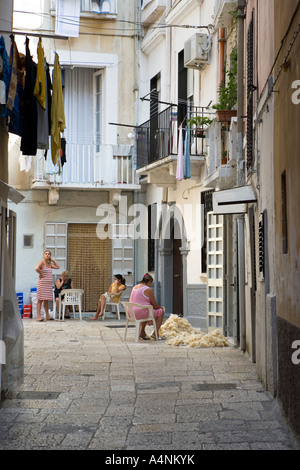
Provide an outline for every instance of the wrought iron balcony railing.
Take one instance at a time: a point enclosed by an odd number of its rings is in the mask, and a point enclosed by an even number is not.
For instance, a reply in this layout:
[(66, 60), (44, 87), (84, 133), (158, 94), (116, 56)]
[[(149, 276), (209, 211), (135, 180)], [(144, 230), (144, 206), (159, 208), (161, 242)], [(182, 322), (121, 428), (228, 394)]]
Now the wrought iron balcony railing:
[[(136, 129), (137, 141), (137, 169), (139, 169), (170, 156), (178, 154), (178, 136), (177, 107), (172, 105), (149, 120), (144, 123)], [(191, 157), (196, 156), (205, 156), (206, 151), (205, 136), (205, 128), (201, 134), (196, 127), (192, 126), (190, 129), (190, 137), (189, 141)], [(196, 109), (187, 115), (190, 118), (202, 111)], [(187, 120), (183, 121), (183, 140), (185, 137)]]

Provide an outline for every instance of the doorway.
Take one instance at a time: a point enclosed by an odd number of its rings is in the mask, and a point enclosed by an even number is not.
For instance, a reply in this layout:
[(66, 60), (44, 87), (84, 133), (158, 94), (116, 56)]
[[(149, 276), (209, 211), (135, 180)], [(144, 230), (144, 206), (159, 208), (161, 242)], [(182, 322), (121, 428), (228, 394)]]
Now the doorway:
[(182, 256), (180, 250), (182, 243), (182, 239), (177, 239), (173, 237), (173, 313), (179, 316), (183, 316), (183, 271)]
[(108, 290), (111, 279), (111, 242), (109, 237), (102, 240), (97, 237), (96, 230), (96, 224), (68, 224), (68, 270), (72, 279), (73, 279), (75, 288), (80, 288), (84, 290), (82, 309), (86, 312), (96, 311), (97, 306), (100, 295)]

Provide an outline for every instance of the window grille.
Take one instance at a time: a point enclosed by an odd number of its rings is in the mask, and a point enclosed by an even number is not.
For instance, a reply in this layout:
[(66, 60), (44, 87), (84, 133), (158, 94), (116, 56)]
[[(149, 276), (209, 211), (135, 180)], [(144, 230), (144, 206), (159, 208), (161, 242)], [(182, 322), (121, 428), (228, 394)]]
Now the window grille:
[(259, 235), (258, 233), (259, 238), (258, 243), (259, 251), (258, 255), (259, 267), (259, 271), (261, 279), (265, 279), (265, 258), (264, 237), (264, 214), (261, 214), (259, 220)]

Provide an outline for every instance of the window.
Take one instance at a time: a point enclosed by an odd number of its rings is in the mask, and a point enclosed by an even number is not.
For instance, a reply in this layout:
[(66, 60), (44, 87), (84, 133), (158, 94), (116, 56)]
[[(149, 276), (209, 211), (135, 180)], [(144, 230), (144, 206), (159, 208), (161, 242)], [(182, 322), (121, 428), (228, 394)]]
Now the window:
[(259, 229), (258, 236), (259, 236), (258, 240), (259, 244), (258, 249), (259, 250), (258, 255), (259, 268), (260, 278), (263, 280), (265, 277), (265, 238), (264, 234), (265, 228), (265, 223), (266, 211), (265, 211), (260, 215), (259, 220)]
[(153, 204), (148, 206), (148, 271), (154, 271), (155, 269), (155, 237), (157, 218), (157, 204), (155, 203)]
[(108, 14), (116, 14), (116, 0), (81, 0), (81, 12), (86, 13)]
[(253, 143), (254, 139), (253, 134), (253, 104), (254, 102), (253, 97), (254, 87), (253, 83), (254, 69), (254, 15), (252, 11), (252, 16), (248, 31), (247, 52), (247, 156), (246, 161), (247, 165), (247, 169), (250, 170), (253, 164)]
[(287, 189), (286, 180), (286, 172), (284, 171), (281, 176), (281, 189), (282, 211), (282, 253), (287, 255), (288, 251), (288, 234), (287, 213), (287, 194), (286, 187)]
[(187, 69), (184, 65), (184, 49), (178, 55), (178, 123), (179, 125), (184, 122), (185, 118), (187, 114), (187, 96), (188, 80)]
[(26, 248), (33, 248), (34, 244), (34, 236), (33, 234), (29, 234), (27, 235), (23, 235), (23, 247)]

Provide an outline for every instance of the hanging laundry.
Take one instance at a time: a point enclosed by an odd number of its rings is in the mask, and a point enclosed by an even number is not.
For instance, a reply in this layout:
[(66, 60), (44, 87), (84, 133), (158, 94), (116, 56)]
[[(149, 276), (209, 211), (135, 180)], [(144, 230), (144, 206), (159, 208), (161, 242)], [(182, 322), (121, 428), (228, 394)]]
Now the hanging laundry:
[(24, 92), (25, 82), (25, 58), (24, 54), (20, 53), (14, 40), (14, 36), (11, 34), (11, 44), (9, 61), (10, 75), (7, 102), (7, 111), (9, 132), (22, 137), (23, 125)]
[(50, 68), (48, 63), (46, 61), (46, 105), (48, 117), (48, 134), (50, 137), (51, 133), (51, 112), (52, 94), (52, 84), (50, 74)]
[(184, 176), (183, 169), (183, 139), (182, 130), (182, 126), (181, 124), (179, 128), (178, 145), (177, 165), (176, 175), (176, 179), (180, 181), (182, 180)]
[(3, 75), (3, 59), (0, 54), (0, 105), (6, 105), (6, 88), (5, 83), (2, 79)]
[(37, 101), (33, 93), (36, 81), (37, 70), (37, 66), (32, 59), (29, 48), (29, 39), (26, 37), (26, 62), (25, 69), (26, 73), (24, 95), (24, 102), (23, 125), (21, 143), (21, 150), (24, 155), (36, 155), (37, 149)]
[(24, 171), (27, 173), (28, 173), (31, 167), (32, 160), (32, 156), (20, 155), (19, 157), (19, 161), (20, 171)]
[(44, 57), (44, 50), (43, 50), (41, 38), (39, 38), (37, 50), (38, 61), (37, 68), (37, 72), (36, 81), (34, 89), (34, 95), (37, 99), (38, 102), (44, 111), (46, 108), (46, 81)]
[(52, 95), (51, 114), (51, 153), (52, 159), (54, 166), (59, 161), (61, 145), (61, 133), (63, 133), (66, 127), (65, 122), (65, 117), (63, 99), (62, 86), (61, 69), (58, 55), (56, 52), (55, 57), (53, 75), (53, 81), (52, 85), (53, 89)]
[[(5, 95), (7, 95), (7, 91), (9, 86), (9, 59), (6, 50), (5, 41), (3, 36), (1, 36), (0, 41), (0, 49), (1, 65), (2, 65), (0, 73), (0, 80), (4, 83), (5, 89)], [(5, 103), (0, 104), (0, 117), (5, 117), (7, 114), (6, 101), (6, 97), (5, 99)]]
[[(5, 105), (6, 103), (6, 88), (5, 84), (3, 80), (0, 80), (0, 103), (1, 105)], [(1, 64), (0, 65), (0, 71), (1, 69)], [(1, 58), (0, 61), (1, 62)]]
[(63, 166), (66, 162), (66, 140), (65, 138), (61, 138), (61, 144), (60, 157), (61, 165), (63, 168)]
[(7, 104), (7, 108), (12, 111), (14, 104), (15, 98), (17, 91), (17, 83), (18, 77), (17, 79), (16, 48), (14, 38), (12, 37), (11, 51), (10, 56), (10, 82), (8, 91)]
[(187, 125), (186, 130), (185, 143), (184, 162), (184, 179), (187, 179), (191, 177), (191, 172), (190, 153), (190, 129), (189, 125)]
[(45, 98), (45, 110), (37, 101), (37, 148), (45, 150), (49, 149), (49, 138), (51, 131), (51, 81), (50, 77), (49, 66), (44, 58), (44, 62)]
[(81, 6), (81, 0), (56, 0), (56, 15), (55, 34), (68, 37), (79, 37), (80, 12)]

